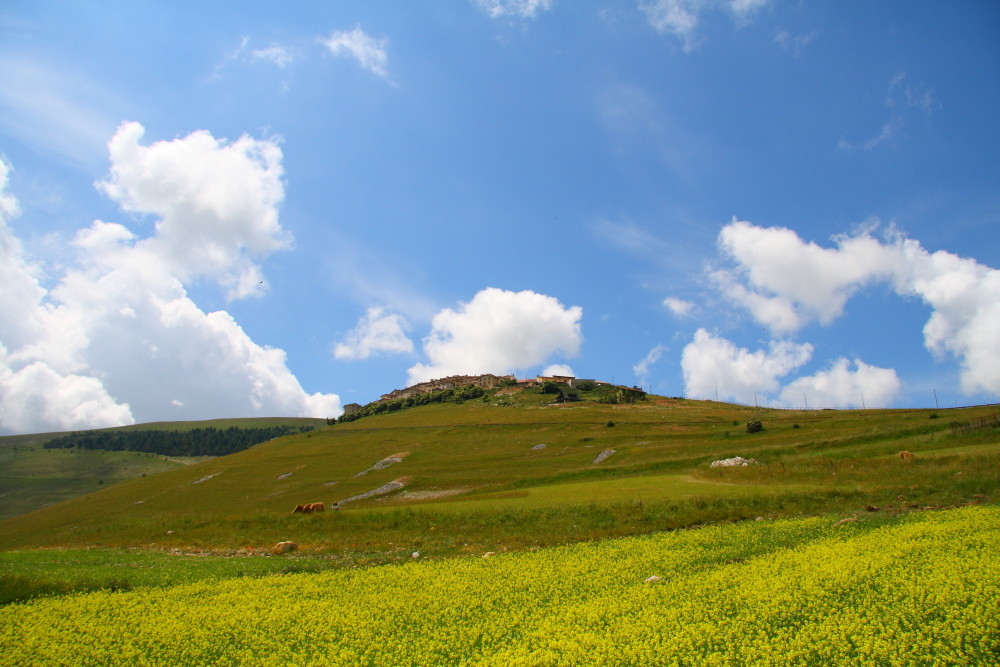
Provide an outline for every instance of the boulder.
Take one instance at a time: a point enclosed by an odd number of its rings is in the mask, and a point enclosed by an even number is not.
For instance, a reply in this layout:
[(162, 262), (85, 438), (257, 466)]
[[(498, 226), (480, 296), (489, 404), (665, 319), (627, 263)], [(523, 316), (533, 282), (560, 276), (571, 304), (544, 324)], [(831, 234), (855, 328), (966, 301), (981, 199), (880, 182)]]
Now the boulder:
[(278, 555), (287, 553), (296, 550), (298, 547), (296, 543), (289, 541), (283, 541), (275, 544), (272, 548), (272, 553)]
[(612, 449), (603, 450), (593, 461), (593, 464), (598, 464), (602, 462), (608, 458), (616, 452), (616, 450)]
[(736, 456), (728, 459), (713, 461), (709, 466), (713, 468), (728, 467), (742, 467), (760, 463), (755, 459), (747, 459), (740, 456)]

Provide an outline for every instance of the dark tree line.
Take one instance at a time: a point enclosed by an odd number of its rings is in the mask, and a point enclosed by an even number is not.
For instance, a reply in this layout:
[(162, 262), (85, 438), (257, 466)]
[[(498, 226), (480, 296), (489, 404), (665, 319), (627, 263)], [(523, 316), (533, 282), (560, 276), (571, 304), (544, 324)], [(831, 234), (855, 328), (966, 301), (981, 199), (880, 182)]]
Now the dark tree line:
[(268, 427), (244, 428), (232, 427), (221, 429), (210, 427), (193, 429), (186, 431), (147, 430), (121, 431), (91, 431), (75, 432), (52, 440), (44, 444), (43, 448), (71, 448), (145, 452), (168, 456), (221, 456), (244, 450), (252, 446), (281, 436), (314, 430), (311, 426), (296, 427), (284, 425)]

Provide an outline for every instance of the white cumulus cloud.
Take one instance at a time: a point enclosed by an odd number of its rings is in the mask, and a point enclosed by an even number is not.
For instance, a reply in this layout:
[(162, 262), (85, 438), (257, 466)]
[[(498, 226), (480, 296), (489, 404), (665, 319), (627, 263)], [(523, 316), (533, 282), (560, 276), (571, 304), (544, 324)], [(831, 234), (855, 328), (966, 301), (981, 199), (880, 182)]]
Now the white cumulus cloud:
[(559, 376), (566, 377), (575, 377), (575, 373), (569, 365), (565, 364), (552, 364), (547, 366), (542, 370), (541, 375), (545, 377)]
[(226, 287), (230, 298), (241, 298), (262, 292), (260, 270), (251, 259), (289, 246), (292, 238), (279, 226), (278, 207), (283, 199), (281, 150), (277, 143), (244, 136), (229, 144), (205, 131), (195, 132), (181, 139), (157, 142), (147, 146), (140, 143), (145, 130), (139, 123), (123, 123), (109, 144), (111, 166), (109, 179), (97, 185), (126, 211), (157, 216), (156, 235), (142, 243), (169, 265), (169, 270), (184, 281), (203, 276), (215, 279)]
[(734, 302), (745, 304), (758, 319), (777, 333), (790, 333), (812, 319), (826, 324), (842, 314), (846, 302), (852, 294), (869, 282), (888, 277), (895, 270), (898, 259), (894, 251), (867, 234), (851, 237), (836, 237), (837, 249), (823, 248), (814, 243), (806, 243), (792, 230), (784, 228), (763, 228), (735, 219), (719, 233), (719, 247), (737, 266), (736, 272), (718, 271), (712, 274), (713, 279)]
[[(7, 223), (20, 212), (16, 199), (6, 191), (10, 167), (0, 159), (0, 280), (4, 286), (0, 293), (0, 433), (18, 433), (116, 426), (133, 423), (130, 406), (112, 399), (98, 379), (74, 372), (84, 370), (82, 363), (74, 362), (71, 350), (80, 333), (75, 327), (63, 330), (63, 345), (47, 340), (51, 328), (73, 324), (69, 319), (60, 319), (60, 312), (51, 305), (42, 303), (47, 293), (37, 280), (40, 269), (25, 258), (22, 245)], [(50, 352), (41, 359), (37, 352)]]
[(363, 68), (384, 79), (388, 79), (388, 72), (387, 67), (388, 57), (387, 50), (388, 38), (375, 38), (364, 32), (359, 25), (349, 31), (334, 31), (322, 42), (334, 56), (340, 56), (352, 58)]
[(434, 317), (430, 334), (423, 340), (423, 349), (430, 363), (413, 365), (408, 371), (410, 384), (456, 374), (505, 373), (545, 363), (553, 354), (560, 353), (567, 358), (578, 354), (582, 339), (580, 324), (583, 309), (577, 306), (564, 307), (556, 298), (527, 290), (515, 292), (490, 287), (479, 291), (470, 302), (461, 304), (457, 310), (446, 308)]
[(901, 384), (895, 370), (876, 367), (854, 359), (855, 370), (850, 370), (851, 361), (840, 357), (828, 369), (809, 376), (800, 377), (791, 382), (781, 391), (780, 398), (786, 405), (816, 408), (827, 407), (885, 407), (890, 405), (900, 390)]
[[(38, 283), (39, 269), (29, 260), (5, 220), (0, 220), (0, 273), (10, 289), (0, 291), (4, 311), (0, 317), (0, 432), (16, 432), (119, 425), (140, 421), (258, 416), (337, 416), (341, 408), (336, 394), (305, 393), (287, 366), (283, 350), (254, 343), (226, 311), (204, 312), (188, 296), (184, 284), (200, 276), (215, 278), (233, 297), (253, 294), (262, 274), (250, 258), (289, 246), (289, 239), (278, 223), (277, 206), (283, 198), (279, 147), (271, 142), (243, 138), (230, 144), (201, 131), (184, 139), (141, 146), (142, 126), (127, 122), (111, 142), (111, 175), (100, 187), (130, 212), (156, 217), (155, 234), (141, 239), (121, 224), (98, 221), (78, 231), (73, 242), (78, 260), (61, 269), (49, 291)], [(10, 195), (0, 197), (5, 217), (12, 211)], [(243, 287), (250, 276), (256, 284)], [(187, 254), (180, 253), (182, 237)]]
[(937, 355), (951, 354), (960, 359), (962, 390), (969, 394), (981, 391), (1000, 397), (1000, 278), (1000, 270), (983, 265), (973, 259), (960, 257), (946, 251), (928, 252), (915, 240), (898, 241), (899, 252), (904, 260), (895, 278), (895, 288), (900, 294), (920, 296), (933, 310), (923, 329), (925, 346)]
[(752, 351), (737, 346), (729, 340), (714, 335), (704, 329), (698, 329), (692, 341), (683, 349), (681, 362), (685, 383), (686, 396), (698, 398), (714, 398), (717, 394), (720, 400), (732, 400), (748, 404), (763, 401), (765, 395), (775, 395), (780, 387), (780, 379), (809, 361), (814, 347), (808, 343), (799, 344), (788, 341), (772, 341), (767, 350)]
[(877, 283), (889, 285), (898, 295), (919, 297), (933, 309), (923, 331), (925, 347), (940, 356), (952, 355), (960, 360), (962, 389), (967, 393), (984, 392), (1000, 396), (1000, 336), (995, 335), (1000, 325), (1000, 271), (969, 258), (960, 257), (946, 251), (929, 252), (918, 243), (891, 229), (884, 242), (873, 237), (869, 231), (834, 238), (835, 248), (825, 248), (803, 241), (794, 231), (783, 228), (765, 228), (734, 220), (721, 231), (718, 245), (735, 266), (732, 270), (720, 269), (709, 274), (721, 291), (736, 303), (748, 309), (756, 319), (776, 333), (791, 333), (812, 320), (826, 325), (842, 314), (850, 297), (865, 286)]
[(375, 354), (382, 353), (408, 353), (413, 351), (414, 347), (406, 332), (409, 330), (409, 324), (400, 314), (388, 312), (383, 307), (370, 307), (359, 321), (356, 327), (348, 333), (344, 342), (338, 343), (333, 348), (333, 357), (343, 360), (355, 360), (366, 359)]
[(0, 344), (0, 414), (0, 432), (23, 433), (111, 427), (135, 423), (129, 405), (116, 402), (106, 391), (98, 379), (78, 374), (60, 374), (42, 361), (36, 361), (27, 365), (11, 363), (2, 344)]

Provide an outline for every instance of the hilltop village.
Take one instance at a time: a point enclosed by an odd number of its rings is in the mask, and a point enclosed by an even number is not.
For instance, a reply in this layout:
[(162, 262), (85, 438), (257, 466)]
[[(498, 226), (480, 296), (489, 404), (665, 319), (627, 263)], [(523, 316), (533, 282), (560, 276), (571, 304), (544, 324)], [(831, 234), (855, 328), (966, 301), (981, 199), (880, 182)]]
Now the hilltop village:
[(494, 389), (506, 386), (516, 386), (524, 388), (539, 386), (549, 382), (559, 385), (575, 388), (584, 383), (590, 383), (596, 385), (609, 385), (605, 382), (579, 379), (572, 376), (543, 376), (518, 380), (512, 375), (499, 376), (491, 374), (484, 374), (475, 376), (457, 375), (416, 384), (404, 389), (398, 389), (381, 396), (381, 401), (403, 398), (429, 392), (466, 386), (475, 386), (485, 389)]
[[(528, 389), (554, 385), (559, 388), (559, 401), (580, 401), (580, 391), (600, 387), (613, 387), (609, 382), (558, 375), (519, 379), (512, 375), (480, 374), (482, 375), (456, 375), (420, 383), (401, 389), (397, 389), (382, 395), (372, 405), (408, 398), (439, 391), (470, 387), (476, 387), (486, 390), (492, 390), (507, 387), (514, 387)], [(356, 403), (344, 404), (344, 416), (349, 416), (364, 407)], [(615, 387), (631, 395), (645, 393), (636, 387)]]

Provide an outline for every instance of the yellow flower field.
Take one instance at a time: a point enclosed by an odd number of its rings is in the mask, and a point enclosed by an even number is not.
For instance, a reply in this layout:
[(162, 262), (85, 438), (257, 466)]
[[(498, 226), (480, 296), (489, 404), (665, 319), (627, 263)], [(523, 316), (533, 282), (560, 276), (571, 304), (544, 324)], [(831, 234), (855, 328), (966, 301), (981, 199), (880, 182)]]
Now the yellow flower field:
[(837, 525), (829, 518), (752, 522), (483, 558), (416, 562), (401, 566), (182, 585), (173, 588), (85, 594), (0, 608), (0, 654), (3, 664), (136, 665), (838, 665), (1000, 665), (1000, 507), (969, 508)]

